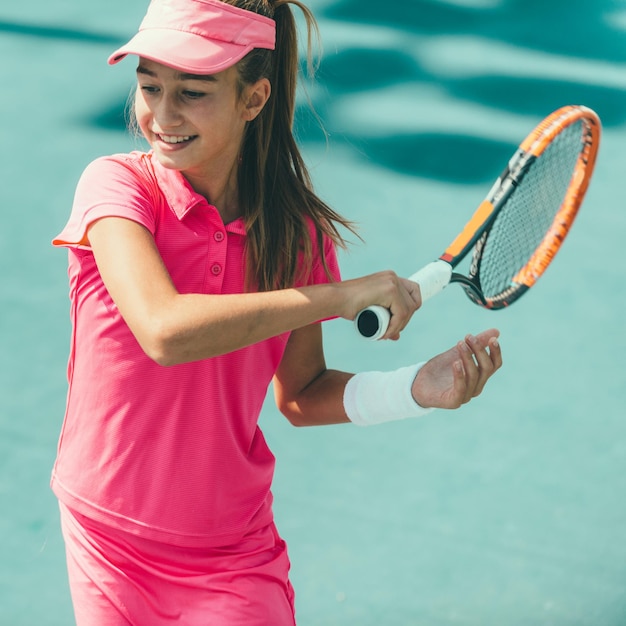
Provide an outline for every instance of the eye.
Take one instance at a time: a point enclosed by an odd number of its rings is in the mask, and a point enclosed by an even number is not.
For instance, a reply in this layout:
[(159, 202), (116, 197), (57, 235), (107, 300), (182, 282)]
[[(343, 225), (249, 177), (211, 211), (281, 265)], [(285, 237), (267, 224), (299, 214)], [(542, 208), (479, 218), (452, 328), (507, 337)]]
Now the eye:
[(190, 99), (199, 99), (207, 95), (203, 92), (196, 91), (190, 90), (185, 90), (182, 92), (184, 97)]
[(144, 93), (149, 94), (155, 94), (159, 92), (159, 88), (155, 86), (151, 85), (141, 85), (140, 88)]

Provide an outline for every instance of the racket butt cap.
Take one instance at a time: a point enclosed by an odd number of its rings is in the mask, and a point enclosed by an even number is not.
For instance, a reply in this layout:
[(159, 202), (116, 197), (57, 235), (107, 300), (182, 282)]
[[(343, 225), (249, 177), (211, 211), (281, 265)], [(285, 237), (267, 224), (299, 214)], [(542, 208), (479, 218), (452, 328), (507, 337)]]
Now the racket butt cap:
[(359, 334), (366, 339), (374, 341), (380, 339), (384, 334), (388, 327), (390, 319), (390, 312), (385, 308), (380, 306), (374, 305), (359, 312), (355, 319), (355, 326)]

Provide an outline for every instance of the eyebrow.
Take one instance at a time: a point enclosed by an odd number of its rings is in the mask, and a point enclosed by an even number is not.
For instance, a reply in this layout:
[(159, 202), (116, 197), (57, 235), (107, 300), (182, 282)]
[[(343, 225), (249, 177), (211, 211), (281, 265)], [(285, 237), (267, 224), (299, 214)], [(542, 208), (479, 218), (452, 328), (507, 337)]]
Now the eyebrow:
[[(175, 77), (179, 80), (196, 80), (210, 82), (215, 82), (217, 79), (212, 75), (204, 75), (189, 73), (178, 72)], [(137, 66), (137, 74), (147, 75), (151, 77), (157, 77), (157, 73), (141, 65)]]

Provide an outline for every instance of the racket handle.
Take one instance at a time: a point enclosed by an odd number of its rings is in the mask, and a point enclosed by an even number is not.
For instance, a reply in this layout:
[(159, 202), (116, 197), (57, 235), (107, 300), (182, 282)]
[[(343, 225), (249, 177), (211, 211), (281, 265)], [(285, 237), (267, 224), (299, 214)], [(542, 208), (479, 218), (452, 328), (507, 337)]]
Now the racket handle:
[(355, 319), (355, 326), (359, 334), (365, 338), (373, 341), (381, 338), (387, 330), (390, 320), (391, 314), (387, 308), (377, 305), (371, 305), (358, 313)]
[[(427, 265), (409, 277), (410, 280), (419, 284), (421, 294), (422, 304), (444, 289), (449, 284), (452, 273), (452, 266), (445, 261), (437, 260)], [(389, 310), (379, 305), (372, 305), (359, 312), (355, 319), (355, 325), (358, 332), (364, 337), (370, 340), (379, 340), (387, 330), (391, 316)]]
[(437, 260), (425, 266), (409, 277), (409, 280), (419, 283), (422, 303), (436, 295), (441, 291), (449, 284), (452, 274), (452, 266), (445, 261)]

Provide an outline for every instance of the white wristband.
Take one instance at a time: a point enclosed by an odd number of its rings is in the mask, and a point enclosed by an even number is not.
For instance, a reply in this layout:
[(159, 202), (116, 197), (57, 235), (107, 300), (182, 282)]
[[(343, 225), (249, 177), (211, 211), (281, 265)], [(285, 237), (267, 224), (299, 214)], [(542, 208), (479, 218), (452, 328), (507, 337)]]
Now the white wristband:
[(349, 419), (358, 426), (365, 426), (378, 424), (390, 421), (419, 417), (427, 414), (435, 409), (421, 407), (414, 399), (411, 392), (411, 388), (418, 371), (425, 363), (421, 363), (389, 372), (364, 372), (354, 375), (347, 383), (344, 392), (343, 400), (344, 408)]

